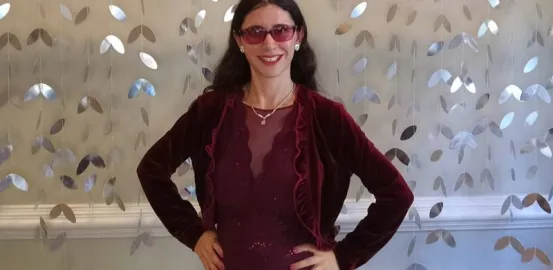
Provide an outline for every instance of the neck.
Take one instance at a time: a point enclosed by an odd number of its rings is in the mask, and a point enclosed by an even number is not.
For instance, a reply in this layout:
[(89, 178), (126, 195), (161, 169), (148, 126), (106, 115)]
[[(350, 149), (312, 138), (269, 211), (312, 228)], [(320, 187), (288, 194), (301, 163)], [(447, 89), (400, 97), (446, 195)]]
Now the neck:
[(257, 108), (264, 109), (272, 109), (276, 107), (288, 96), (286, 100), (281, 106), (282, 107), (287, 106), (293, 102), (293, 93), (288, 95), (294, 86), (294, 84), (291, 78), (284, 79), (280, 78), (269, 79), (265, 78), (252, 77), (249, 88), (245, 97), (245, 102)]

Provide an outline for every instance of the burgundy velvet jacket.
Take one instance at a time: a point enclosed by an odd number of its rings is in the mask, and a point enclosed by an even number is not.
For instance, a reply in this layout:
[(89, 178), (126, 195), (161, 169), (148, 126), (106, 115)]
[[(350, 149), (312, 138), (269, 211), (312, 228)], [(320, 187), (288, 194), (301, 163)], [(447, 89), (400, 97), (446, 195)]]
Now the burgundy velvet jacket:
[[(298, 177), (294, 192), (296, 211), (299, 219), (315, 238), (317, 247), (322, 250), (334, 250), (340, 269), (347, 270), (356, 268), (364, 264), (378, 252), (395, 234), (413, 201), (413, 194), (401, 175), (388, 159), (375, 147), (341, 104), (324, 97), (316, 92), (300, 86), (295, 100), (298, 104), (298, 115), (296, 121), (296, 153), (294, 164)], [(145, 194), (157, 216), (172, 235), (192, 250), (204, 230), (215, 230), (214, 209), (214, 192), (212, 174), (216, 166), (214, 156), (217, 136), (227, 136), (218, 132), (227, 110), (237, 96), (213, 91), (200, 95), (167, 133), (148, 150), (137, 168), (137, 173)], [(376, 202), (369, 206), (366, 217), (362, 219), (353, 231), (342, 240), (336, 243), (334, 226), (346, 197), (352, 174), (358, 175), (363, 184), (376, 198)], [(178, 167), (188, 158), (192, 160), (198, 201), (201, 209), (200, 216), (190, 202), (182, 199), (171, 177)]]

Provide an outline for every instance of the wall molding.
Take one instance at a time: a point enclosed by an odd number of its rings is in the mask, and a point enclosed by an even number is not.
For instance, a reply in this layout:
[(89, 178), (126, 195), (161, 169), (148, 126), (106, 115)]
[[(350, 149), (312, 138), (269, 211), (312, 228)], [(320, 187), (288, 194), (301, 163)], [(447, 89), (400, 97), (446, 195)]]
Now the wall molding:
[[(151, 232), (153, 236), (165, 236), (169, 235), (153, 211), (148, 204), (134, 205), (128, 204), (124, 213), (115, 204), (108, 206), (104, 204), (69, 204), (76, 216), (77, 223), (68, 222), (61, 214), (57, 219), (51, 220), (47, 217), (53, 205), (41, 205), (35, 210), (35, 205), (0, 205), (0, 239), (32, 239), (41, 215), (45, 219), (51, 236), (58, 232), (65, 231), (68, 238), (116, 238), (136, 236), (140, 216), (142, 211), (142, 230)], [(437, 229), (458, 230), (489, 230), (553, 228), (553, 215), (546, 213), (535, 204), (522, 210), (513, 209), (514, 221), (509, 221), (509, 214), (500, 215), (500, 210), (506, 195), (499, 196), (453, 197), (416, 197), (414, 204), (420, 216), (422, 228), (418, 228), (414, 221), (406, 218), (399, 231), (429, 231)], [(339, 216), (337, 224), (341, 226), (341, 232), (346, 233), (354, 229), (360, 219), (365, 216), (367, 207), (374, 201), (368, 199), (364, 199), (357, 202), (350, 200), (345, 201), (347, 212)], [(431, 208), (436, 202), (444, 202), (443, 213), (431, 220), (428, 215)]]

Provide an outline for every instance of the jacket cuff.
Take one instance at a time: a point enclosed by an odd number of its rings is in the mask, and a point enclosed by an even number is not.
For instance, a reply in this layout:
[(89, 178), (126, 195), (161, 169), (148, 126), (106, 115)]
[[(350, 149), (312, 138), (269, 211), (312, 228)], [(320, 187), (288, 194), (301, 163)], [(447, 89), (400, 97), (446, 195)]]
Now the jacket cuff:
[(344, 242), (340, 241), (336, 245), (334, 249), (334, 253), (339, 267), (339, 270), (354, 270), (355, 268), (355, 259), (349, 255), (353, 253), (347, 249)]
[(204, 230), (203, 226), (200, 221), (200, 224), (198, 224), (188, 230), (187, 230), (185, 235), (181, 235), (181, 237), (177, 237), (177, 238), (180, 242), (184, 244), (193, 251), (199, 239), (203, 234), (205, 230)]

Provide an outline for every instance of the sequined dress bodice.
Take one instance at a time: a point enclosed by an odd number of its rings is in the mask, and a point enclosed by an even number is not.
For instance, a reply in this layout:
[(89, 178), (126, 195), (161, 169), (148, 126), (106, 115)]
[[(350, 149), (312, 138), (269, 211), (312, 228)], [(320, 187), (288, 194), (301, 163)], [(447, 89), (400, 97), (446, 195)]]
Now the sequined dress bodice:
[[(217, 235), (224, 252), (223, 262), (226, 270), (288, 270), (291, 264), (305, 258), (307, 254), (293, 254), (292, 248), (304, 243), (314, 243), (313, 238), (301, 223), (295, 211), (293, 193), (297, 178), (294, 168), (295, 142), (295, 134), (294, 129), (297, 111), (296, 105), (279, 109), (267, 119), (265, 125), (261, 125), (261, 120), (250, 107), (237, 100), (228, 112), (228, 121), (224, 121), (221, 128), (227, 130), (222, 134), (233, 134), (223, 138), (218, 138), (215, 156), (214, 186), (215, 190)], [(271, 111), (255, 110), (263, 116)], [(248, 151), (248, 155), (235, 155), (236, 152)]]

